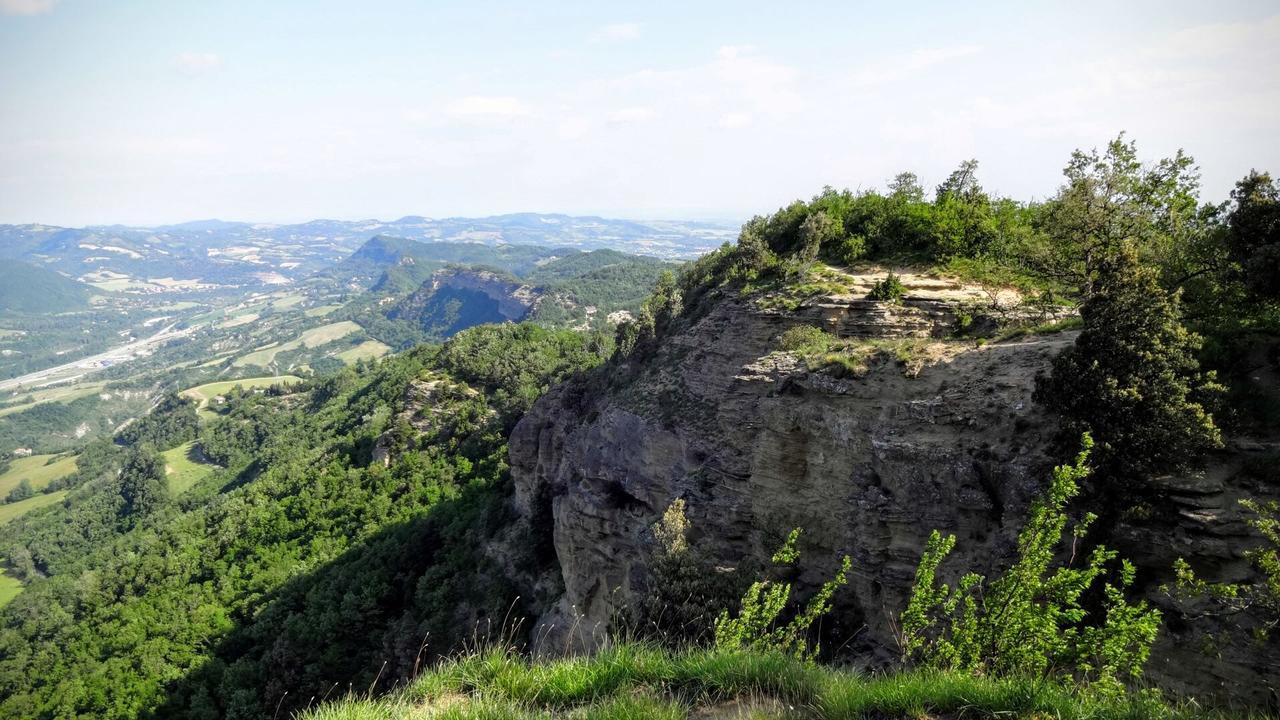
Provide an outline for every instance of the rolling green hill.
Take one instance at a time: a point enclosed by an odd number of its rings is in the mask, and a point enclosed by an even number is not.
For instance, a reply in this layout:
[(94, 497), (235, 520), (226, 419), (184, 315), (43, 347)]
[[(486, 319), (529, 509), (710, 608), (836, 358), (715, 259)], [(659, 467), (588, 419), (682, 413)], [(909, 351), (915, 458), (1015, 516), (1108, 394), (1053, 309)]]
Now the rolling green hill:
[(70, 279), (50, 270), (18, 260), (7, 259), (0, 263), (0, 312), (7, 311), (48, 313), (83, 309), (89, 305), (90, 289), (78, 281)]

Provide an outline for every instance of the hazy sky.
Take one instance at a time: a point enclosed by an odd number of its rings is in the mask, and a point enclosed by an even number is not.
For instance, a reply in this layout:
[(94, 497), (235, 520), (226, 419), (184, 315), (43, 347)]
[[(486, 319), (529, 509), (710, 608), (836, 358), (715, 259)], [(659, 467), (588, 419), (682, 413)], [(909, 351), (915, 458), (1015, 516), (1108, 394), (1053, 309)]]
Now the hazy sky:
[(901, 169), (913, 169), (931, 187), (963, 159), (976, 156), (986, 188), (1024, 199), (1052, 194), (1071, 149), (1099, 145), (1126, 129), (1149, 159), (1185, 147), (1202, 165), (1206, 199), (1219, 200), (1250, 167), (1280, 172), (1280, 2), (1110, 2), (910, 3), (800, 2), (495, 2), (0, 0), (0, 222), (161, 223), (211, 217), (264, 221), (552, 211), (633, 217), (738, 219), (817, 192), (823, 186), (876, 188)]

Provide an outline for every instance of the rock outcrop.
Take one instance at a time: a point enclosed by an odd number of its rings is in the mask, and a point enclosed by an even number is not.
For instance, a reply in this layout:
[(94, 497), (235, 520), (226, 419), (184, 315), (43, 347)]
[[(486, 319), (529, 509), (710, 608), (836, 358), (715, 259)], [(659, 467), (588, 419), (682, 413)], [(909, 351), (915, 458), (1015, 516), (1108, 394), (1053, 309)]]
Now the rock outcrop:
[(511, 278), (491, 271), (465, 268), (451, 268), (435, 272), (421, 287), (392, 310), (389, 316), (411, 318), (429, 304), (432, 299), (443, 290), (452, 290), (483, 295), (495, 303), (497, 312), (503, 319), (514, 322), (524, 319), (536, 305), (541, 295), (540, 291)]
[[(856, 292), (818, 295), (782, 311), (766, 298), (724, 297), (702, 318), (663, 340), (655, 356), (595, 379), (562, 385), (543, 397), (516, 427), (509, 444), (517, 513), (531, 527), (550, 529), (564, 593), (545, 609), (537, 637), (554, 646), (589, 646), (616, 613), (647, 593), (654, 545), (651, 526), (674, 499), (684, 498), (692, 528), (691, 545), (721, 568), (763, 563), (789, 528), (803, 527), (805, 564), (797, 581), (809, 591), (829, 577), (843, 554), (852, 556), (854, 571), (825, 629), (850, 659), (872, 666), (898, 655), (892, 621), (903, 608), (924, 544), (933, 528), (959, 536), (950, 564), (990, 573), (1008, 563), (1029, 503), (1042, 487), (1054, 462), (1049, 442), (1057, 426), (1031, 401), (1036, 374), (1047, 371), (1052, 356), (1075, 340), (1071, 331), (983, 345), (972, 341), (928, 340), (953, 335), (957, 316), (977, 307), (963, 286), (921, 288), (922, 278), (907, 278), (908, 296), (900, 306), (868, 301)], [(811, 369), (795, 354), (778, 351), (778, 336), (797, 324), (817, 324), (838, 335), (884, 343), (885, 338), (918, 338), (893, 353), (873, 354), (865, 373), (846, 378)], [(1206, 524), (1199, 538), (1223, 531), (1214, 510), (1229, 503), (1226, 488), (1207, 482), (1186, 490), (1190, 523)], [(1157, 524), (1121, 527), (1119, 534), (1150, 545), (1138, 559), (1152, 578), (1167, 575), (1177, 548), (1150, 541)], [(1249, 677), (1228, 668), (1207, 684), (1236, 688)], [(1167, 671), (1168, 659), (1158, 657), (1152, 668), (1157, 678), (1188, 682), (1187, 674)], [(1021, 312), (1014, 301), (1001, 309), (996, 301), (992, 311)], [(539, 587), (557, 584), (541, 577)]]
[(963, 298), (929, 296), (913, 288), (901, 305), (868, 301), (856, 294), (810, 297), (793, 310), (768, 309), (768, 299), (727, 298), (687, 330), (670, 337), (634, 377), (608, 392), (587, 398), (572, 384), (553, 390), (517, 426), (510, 443), (518, 510), (535, 523), (551, 522), (566, 592), (545, 620), (560, 625), (593, 628), (646, 590), (651, 525), (672, 500), (685, 497), (698, 548), (724, 567), (766, 558), (789, 527), (804, 527), (812, 560), (801, 581), (819, 583), (844, 553), (852, 556), (856, 571), (840, 614), (857, 644), (880, 653), (894, 644), (885, 613), (900, 609), (925, 540), (934, 527), (959, 533), (965, 549), (960, 561), (982, 570), (1007, 554), (1021, 513), (1038, 488), (1051, 462), (1042, 439), (1050, 434), (1030, 400), (1035, 376), (1073, 336), (1066, 334), (980, 347), (971, 342), (923, 342), (909, 351), (921, 354), (923, 367), (909, 374), (900, 360), (877, 354), (862, 377), (840, 378), (810, 370), (794, 355), (777, 351), (779, 336), (791, 326), (816, 323), (845, 338), (937, 337), (952, 334)]

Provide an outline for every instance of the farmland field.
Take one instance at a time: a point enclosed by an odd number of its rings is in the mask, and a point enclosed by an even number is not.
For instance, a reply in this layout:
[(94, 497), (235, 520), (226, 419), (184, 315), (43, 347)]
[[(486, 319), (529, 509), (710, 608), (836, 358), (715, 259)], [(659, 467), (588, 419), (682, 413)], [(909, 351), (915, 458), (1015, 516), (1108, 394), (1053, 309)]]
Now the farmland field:
[(307, 309), (304, 313), (307, 317), (322, 317), (340, 308), (342, 305), (322, 305)]
[(101, 382), (83, 384), (65, 384), (29, 392), (24, 394), (16, 393), (15, 397), (30, 398), (31, 401), (0, 408), (0, 417), (27, 409), (41, 403), (53, 401), (68, 402), (100, 392), (106, 384)]
[(270, 303), (271, 307), (276, 310), (283, 310), (298, 305), (306, 298), (300, 294), (291, 294), (274, 300)]
[(50, 455), (34, 455), (29, 457), (14, 459), (6, 472), (0, 475), (0, 497), (5, 496), (25, 478), (29, 481), (33, 489), (38, 491), (55, 480), (72, 474), (76, 469), (76, 456), (69, 455), (50, 464), (49, 460), (56, 456)]
[(0, 505), (0, 524), (4, 524), (35, 509), (60, 502), (67, 495), (68, 491), (64, 490), (52, 493), (39, 495), (19, 502)]
[(264, 367), (272, 363), (278, 354), (302, 348), (314, 348), (361, 331), (361, 326), (351, 321), (341, 321), (306, 330), (296, 339), (283, 344), (265, 347), (237, 358), (234, 364), (238, 366), (255, 365)]
[(376, 340), (370, 340), (333, 355), (349, 365), (363, 359), (375, 359), (383, 356), (392, 350), (389, 346)]
[(249, 378), (214, 382), (183, 390), (182, 395), (197, 400), (202, 408), (213, 397), (224, 394), (234, 387), (239, 386), (246, 389), (270, 386), (277, 383), (287, 383), (300, 382), (302, 378), (292, 375), (280, 375), (274, 376)]

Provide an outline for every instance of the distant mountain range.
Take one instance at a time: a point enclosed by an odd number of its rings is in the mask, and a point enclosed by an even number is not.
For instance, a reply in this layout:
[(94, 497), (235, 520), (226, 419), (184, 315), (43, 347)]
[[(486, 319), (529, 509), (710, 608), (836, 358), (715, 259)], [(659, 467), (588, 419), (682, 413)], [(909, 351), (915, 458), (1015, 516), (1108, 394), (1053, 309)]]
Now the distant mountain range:
[(106, 289), (126, 282), (143, 283), (158, 279), (195, 280), (218, 285), (241, 285), (287, 283), (339, 263), (375, 236), (392, 236), (412, 240), (488, 246), (535, 246), (584, 250), (611, 249), (669, 259), (693, 258), (736, 236), (736, 227), (717, 223), (666, 221), (637, 221), (553, 214), (522, 213), (481, 218), (432, 218), (409, 216), (392, 221), (341, 221), (320, 219), (298, 224), (265, 224), (204, 220), (155, 227), (97, 226), (67, 228), (37, 224), (0, 226), (0, 258), (19, 259)]

